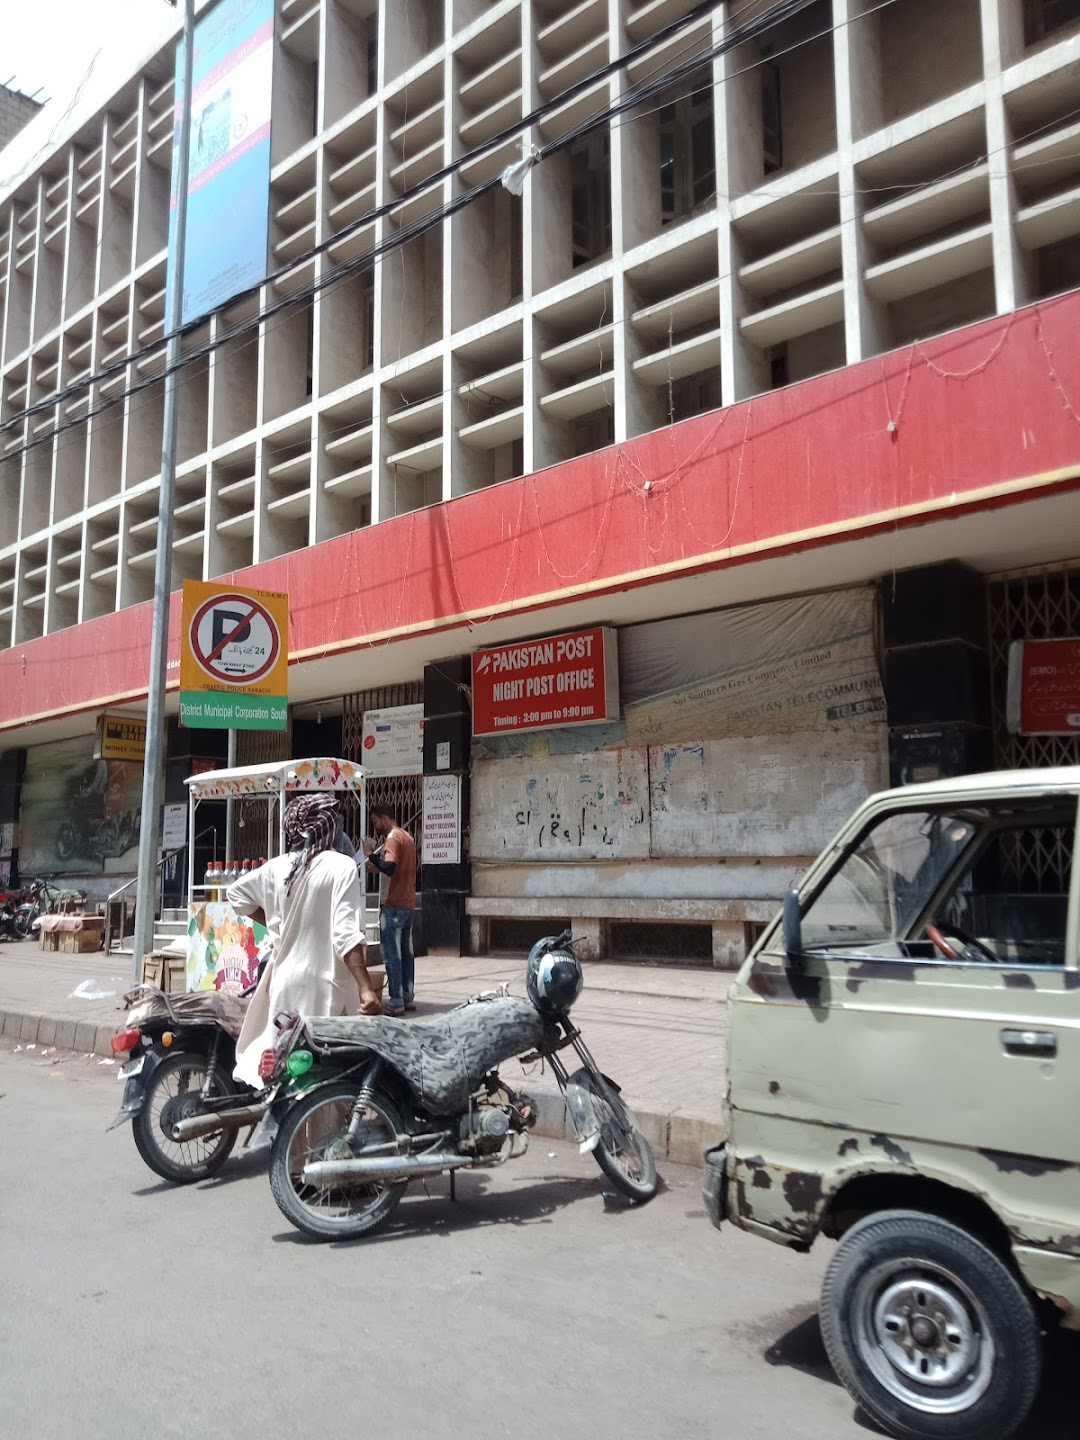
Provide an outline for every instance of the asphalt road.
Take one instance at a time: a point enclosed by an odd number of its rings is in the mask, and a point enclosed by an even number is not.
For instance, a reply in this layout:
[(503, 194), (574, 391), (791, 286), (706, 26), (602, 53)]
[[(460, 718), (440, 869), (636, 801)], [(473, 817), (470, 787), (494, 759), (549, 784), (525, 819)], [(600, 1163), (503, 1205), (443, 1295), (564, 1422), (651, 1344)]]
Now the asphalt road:
[[(144, 1434), (238, 1440), (317, 1435), (327, 1440), (400, 1436), (583, 1440), (666, 1436), (864, 1438), (869, 1429), (828, 1369), (817, 1328), (816, 1295), (827, 1252), (800, 1257), (732, 1231), (714, 1232), (701, 1209), (699, 1172), (662, 1165), (665, 1190), (643, 1210), (606, 1209), (599, 1169), (572, 1146), (536, 1140), (527, 1157), (489, 1175), (459, 1178), (457, 1206), (449, 1203), (445, 1179), (412, 1188), (384, 1234), (352, 1244), (321, 1245), (299, 1238), (273, 1204), (262, 1155), (231, 1160), (219, 1179), (194, 1188), (160, 1185), (139, 1159), (128, 1129), (105, 1135), (121, 1098), (113, 1067), (85, 1057), (14, 1050), (0, 1041), (0, 1434), (36, 1440), (107, 1440)], [(1077, 1345), (1056, 1353), (1029, 1440), (1072, 1436)]]

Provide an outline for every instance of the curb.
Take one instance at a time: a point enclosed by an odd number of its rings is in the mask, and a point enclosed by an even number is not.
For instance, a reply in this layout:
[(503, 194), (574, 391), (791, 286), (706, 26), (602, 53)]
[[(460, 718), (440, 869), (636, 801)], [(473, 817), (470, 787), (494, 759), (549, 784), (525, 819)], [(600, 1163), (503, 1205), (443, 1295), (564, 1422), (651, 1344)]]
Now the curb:
[[(0, 1009), (0, 1035), (21, 1044), (37, 1044), (113, 1058), (110, 1042), (118, 1027), (116, 1022), (99, 1023), (60, 1018), (36, 1012)], [(718, 1120), (676, 1112), (659, 1112), (640, 1105), (631, 1105), (634, 1116), (658, 1160), (665, 1159), (677, 1164), (702, 1168), (705, 1151), (723, 1140), (725, 1131)], [(529, 1094), (538, 1109), (538, 1119), (532, 1133), (539, 1138), (571, 1141), (575, 1139), (561, 1094), (540, 1089)]]
[[(725, 1137), (724, 1128), (719, 1120), (677, 1112), (659, 1112), (628, 1101), (634, 1117), (658, 1160), (665, 1159), (677, 1164), (703, 1169), (705, 1151), (722, 1142)], [(562, 1094), (545, 1091), (529, 1090), (529, 1099), (537, 1106), (538, 1118), (532, 1134), (538, 1137), (574, 1142), (577, 1137), (569, 1122)]]

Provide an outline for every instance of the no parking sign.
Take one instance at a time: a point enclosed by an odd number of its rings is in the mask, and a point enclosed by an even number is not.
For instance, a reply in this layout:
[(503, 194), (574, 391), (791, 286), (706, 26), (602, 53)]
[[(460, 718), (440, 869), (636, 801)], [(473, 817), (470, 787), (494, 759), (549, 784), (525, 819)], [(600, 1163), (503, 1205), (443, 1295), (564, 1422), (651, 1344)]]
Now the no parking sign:
[(184, 583), (181, 638), (180, 723), (189, 728), (286, 729), (287, 723), (288, 596), (284, 593), (242, 589), (211, 582)]

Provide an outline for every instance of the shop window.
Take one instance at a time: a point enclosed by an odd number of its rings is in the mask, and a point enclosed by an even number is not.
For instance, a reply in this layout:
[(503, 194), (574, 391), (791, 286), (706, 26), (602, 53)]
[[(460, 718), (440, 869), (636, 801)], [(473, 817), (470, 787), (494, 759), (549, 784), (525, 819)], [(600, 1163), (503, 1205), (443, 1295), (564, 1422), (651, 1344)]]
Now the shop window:
[(360, 351), (364, 359), (365, 370), (373, 367), (375, 310), (374, 289), (374, 273), (369, 270), (363, 274), (360, 314), (361, 322)]
[(308, 306), (306, 321), (306, 362), (305, 395), (310, 398), (313, 392), (314, 343), (314, 307)]
[(371, 18), (367, 23), (366, 60), (366, 78), (368, 99), (376, 94), (378, 87), (378, 58), (377, 25), (375, 19)]
[(773, 60), (762, 65), (761, 78), (763, 160), (764, 174), (770, 174), (783, 168), (783, 157), (780, 82), (780, 66)]
[(573, 426), (574, 456), (581, 456), (607, 447), (614, 444), (614, 411), (606, 407), (604, 410), (577, 420)]
[(1046, 247), (1038, 252), (1037, 264), (1038, 284), (1038, 298), (1045, 298), (1080, 287), (1080, 237), (1073, 237), (1065, 241)]
[(716, 179), (713, 106), (713, 92), (710, 80), (706, 78), (694, 90), (676, 98), (659, 111), (661, 213), (663, 223), (668, 224), (691, 215), (706, 207), (715, 197)]
[(600, 134), (592, 134), (575, 143), (571, 148), (572, 226), (573, 263), (575, 267), (591, 262), (610, 252), (612, 230), (611, 211), (609, 134), (606, 130)]
[(671, 385), (669, 391), (669, 423), (675, 423), (721, 407), (722, 402), (719, 370), (685, 377)]
[(1025, 0), (1024, 12), (1026, 45), (1032, 45), (1052, 37), (1061, 31), (1080, 24), (1080, 0)]
[(785, 343), (774, 347), (769, 351), (770, 379), (770, 385), (772, 389), (782, 388), (789, 383), (789, 370), (787, 344)]

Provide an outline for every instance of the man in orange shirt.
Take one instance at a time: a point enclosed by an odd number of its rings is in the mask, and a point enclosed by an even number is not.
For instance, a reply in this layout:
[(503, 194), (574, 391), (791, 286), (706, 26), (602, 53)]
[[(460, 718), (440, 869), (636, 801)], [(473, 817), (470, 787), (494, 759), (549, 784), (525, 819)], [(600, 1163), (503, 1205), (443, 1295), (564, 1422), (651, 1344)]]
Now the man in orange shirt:
[(397, 823), (395, 812), (386, 805), (373, 805), (369, 811), (373, 833), (382, 841), (377, 849), (365, 838), (363, 849), (372, 870), (389, 879), (389, 884), (380, 909), (380, 940), (383, 963), (386, 969), (389, 997), (384, 1008), (387, 1014), (398, 1015), (415, 1009), (414, 990), (415, 962), (412, 935), (416, 898), (416, 854), (415, 843), (409, 833)]

